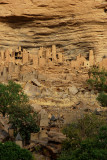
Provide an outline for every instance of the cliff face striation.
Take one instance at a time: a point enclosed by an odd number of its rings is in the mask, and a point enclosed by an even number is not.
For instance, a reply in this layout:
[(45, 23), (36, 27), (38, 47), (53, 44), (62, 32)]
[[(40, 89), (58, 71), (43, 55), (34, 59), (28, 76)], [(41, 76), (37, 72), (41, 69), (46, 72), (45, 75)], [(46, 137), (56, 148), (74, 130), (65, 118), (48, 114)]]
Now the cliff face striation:
[(22, 46), (28, 49), (33, 52), (41, 46), (49, 47), (53, 44), (60, 48), (62, 52), (71, 57), (73, 57), (79, 53), (87, 55), (90, 49), (93, 49), (96, 56), (97, 61), (100, 61), (103, 56), (107, 56), (107, 0), (65, 0), (16, 0), (18, 1), (12, 0), (0, 0), (0, 49), (12, 47)]

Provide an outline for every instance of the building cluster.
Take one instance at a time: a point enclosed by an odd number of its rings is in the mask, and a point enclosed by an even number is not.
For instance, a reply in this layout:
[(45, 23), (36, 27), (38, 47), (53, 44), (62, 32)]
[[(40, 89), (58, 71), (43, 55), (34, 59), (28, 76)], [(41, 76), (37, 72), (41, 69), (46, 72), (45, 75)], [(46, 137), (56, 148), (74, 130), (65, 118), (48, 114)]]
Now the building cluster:
[(90, 49), (89, 56), (88, 60), (83, 56), (80, 54), (77, 56), (75, 61), (73, 61), (75, 60), (71, 61), (71, 68), (74, 68), (75, 69), (83, 67), (88, 68), (94, 65), (95, 65), (95, 57), (92, 49), (91, 51)]
[(51, 65), (56, 62), (61, 63), (63, 62), (63, 58), (62, 53), (56, 53), (56, 47), (57, 46), (53, 45), (51, 50), (51, 48), (44, 49), (46, 48), (40, 47), (40, 48), (38, 52), (38, 54), (29, 54), (29, 52), (28, 52), (24, 49), (20, 47), (14, 51), (12, 49), (8, 49), (5, 51), (0, 51), (0, 63), (2, 64), (13, 63), (22, 65), (30, 63), (31, 65), (32, 63), (34, 67), (42, 66), (41, 67), (47, 64), (50, 64)]
[(31, 54), (24, 49), (20, 47), (14, 51), (12, 49), (8, 49), (5, 51), (0, 51), (0, 80), (8, 80), (18, 78), (22, 68), (25, 66), (29, 66), (35, 69), (37, 69), (39, 67), (44, 67), (46, 65), (50, 66), (55, 64), (56, 63), (61, 63), (63, 62), (63, 58), (62, 53), (56, 53), (56, 46), (54, 45), (53, 44), (52, 48), (53, 49), (49, 48), (46, 49), (42, 47), (39, 49), (38, 54)]
[(90, 49), (89, 53), (89, 57), (88, 60), (83, 56), (80, 54), (76, 57), (76, 60), (71, 61), (71, 68), (78, 69), (85, 68), (89, 68), (93, 66), (100, 66), (98, 67), (107, 69), (107, 58), (103, 58), (101, 62), (96, 62), (95, 56), (92, 49), (91, 51)]
[[(89, 68), (94, 65), (98, 65), (107, 69), (107, 58), (102, 59), (102, 61), (98, 63), (97, 64), (95, 60), (95, 56), (92, 49), (91, 51), (90, 49), (88, 61), (84, 56), (80, 55), (78, 55), (76, 59), (77, 60), (73, 60), (68, 64), (62, 53), (57, 53), (55, 45), (52, 45), (52, 48), (45, 48), (41, 47), (38, 52), (38, 54), (31, 54), (24, 49), (20, 47), (14, 51), (12, 49), (8, 49), (5, 51), (0, 51), (0, 81), (14, 79), (18, 79), (19, 76), (21, 71), (25, 66), (27, 67), (29, 66), (35, 69), (41, 68), (47, 66), (53, 66), (57, 64), (67, 64), (70, 68), (77, 69), (85, 68)], [(23, 75), (22, 76), (23, 78)]]

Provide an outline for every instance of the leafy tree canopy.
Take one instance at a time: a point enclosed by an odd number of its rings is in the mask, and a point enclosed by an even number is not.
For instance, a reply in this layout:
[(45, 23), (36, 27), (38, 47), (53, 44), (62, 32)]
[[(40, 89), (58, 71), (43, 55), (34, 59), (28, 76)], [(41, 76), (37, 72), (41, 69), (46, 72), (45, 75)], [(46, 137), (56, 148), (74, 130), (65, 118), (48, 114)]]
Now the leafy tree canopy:
[(20, 85), (15, 83), (16, 82), (10, 81), (9, 81), (7, 85), (5, 84), (0, 83), (0, 111), (3, 115), (4, 117), (7, 112), (8, 114), (9, 108), (10, 106), (15, 105), (19, 105), (25, 103), (29, 102), (28, 101), (28, 98), (24, 93), (21, 86)]
[(58, 160), (97, 160), (101, 159), (102, 160), (106, 160), (107, 158), (107, 125), (105, 120), (104, 118), (104, 121), (102, 117), (98, 118), (94, 115), (87, 115), (76, 123), (71, 124), (71, 125), (64, 128), (63, 132), (66, 134), (67, 138), (63, 145), (62, 151), (60, 156), (59, 156)]
[(31, 106), (29, 105), (23, 105), (19, 106), (12, 106), (9, 114), (9, 121), (13, 126), (16, 131), (15, 135), (16, 134), (18, 133), (16, 132), (20, 132), (21, 135), (23, 140), (29, 140), (30, 138), (30, 133), (38, 132), (39, 130), (39, 126), (37, 125), (38, 123), (38, 117), (37, 113), (33, 111)]
[(5, 142), (4, 144), (0, 143), (0, 160), (33, 160), (33, 156), (32, 156), (31, 152), (25, 149), (20, 148), (19, 146), (12, 142)]
[(7, 85), (5, 84), (0, 84), (0, 112), (5, 116), (6, 112), (9, 116), (9, 124), (10, 122), (13, 126), (15, 130), (15, 136), (19, 131), (23, 139), (24, 140), (29, 140), (30, 138), (30, 133), (34, 132), (38, 132), (39, 130), (39, 128), (37, 124), (38, 118), (36, 112), (34, 112), (32, 108), (29, 104), (28, 98), (26, 94), (24, 94), (22, 87), (18, 84), (12, 81), (9, 81)]
[(88, 79), (87, 83), (88, 81), (88, 83), (92, 88), (97, 90), (101, 92), (99, 94), (97, 98), (97, 99), (101, 104), (103, 107), (107, 107), (107, 71), (104, 69), (100, 69), (96, 67), (92, 67), (94, 68), (91, 68), (89, 72), (90, 78), (91, 79)]

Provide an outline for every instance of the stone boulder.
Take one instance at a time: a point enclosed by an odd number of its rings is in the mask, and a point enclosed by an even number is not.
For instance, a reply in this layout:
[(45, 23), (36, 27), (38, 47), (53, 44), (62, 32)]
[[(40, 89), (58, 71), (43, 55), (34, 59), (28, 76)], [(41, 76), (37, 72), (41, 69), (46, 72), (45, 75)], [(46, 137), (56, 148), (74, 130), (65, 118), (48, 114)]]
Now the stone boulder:
[(63, 133), (55, 131), (49, 131), (48, 134), (48, 140), (51, 142), (62, 143), (66, 138), (66, 137)]
[(43, 109), (42, 108), (40, 105), (36, 104), (31, 104), (32, 108), (33, 106), (34, 111), (39, 112)]
[(27, 82), (24, 88), (24, 91), (27, 95), (31, 97), (32, 96), (40, 95), (41, 93), (41, 92), (40, 88), (28, 82)]
[(73, 87), (69, 87), (68, 91), (69, 89), (69, 93), (74, 95), (78, 93), (78, 90), (76, 86), (71, 86)]

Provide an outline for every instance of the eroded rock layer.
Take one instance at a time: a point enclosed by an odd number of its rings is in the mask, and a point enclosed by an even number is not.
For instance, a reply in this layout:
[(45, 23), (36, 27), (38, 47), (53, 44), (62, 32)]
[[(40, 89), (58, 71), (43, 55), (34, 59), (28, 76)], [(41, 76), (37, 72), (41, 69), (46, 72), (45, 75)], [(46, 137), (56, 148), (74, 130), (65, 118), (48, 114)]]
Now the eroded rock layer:
[(0, 0), (0, 49), (4, 48), (22, 46), (29, 49), (36, 53), (34, 48), (38, 48), (42, 46), (48, 47), (55, 43), (59, 47), (60, 47), (63, 52), (71, 57), (79, 53), (86, 54), (89, 52), (89, 49), (94, 49), (94, 53), (96, 54), (96, 58), (99, 62), (103, 56), (107, 56), (107, 0), (65, 0), (16, 0), (18, 1), (12, 0)]

